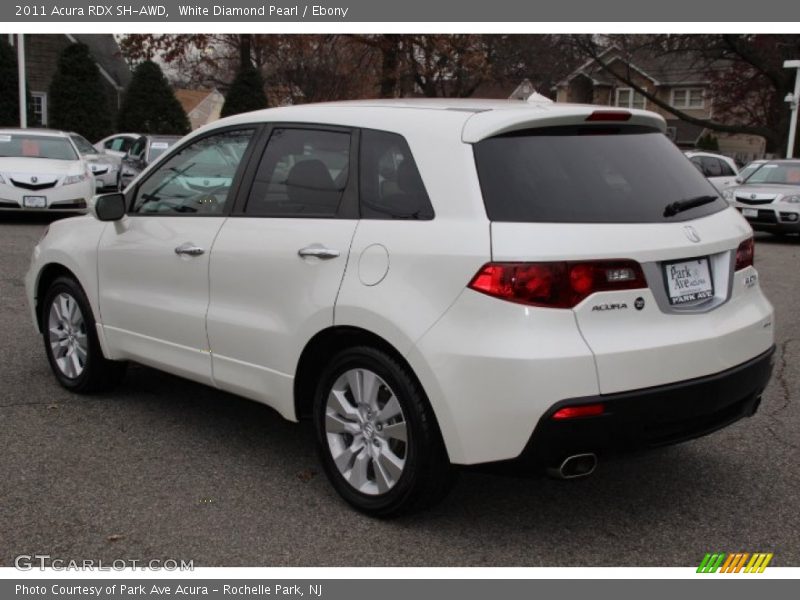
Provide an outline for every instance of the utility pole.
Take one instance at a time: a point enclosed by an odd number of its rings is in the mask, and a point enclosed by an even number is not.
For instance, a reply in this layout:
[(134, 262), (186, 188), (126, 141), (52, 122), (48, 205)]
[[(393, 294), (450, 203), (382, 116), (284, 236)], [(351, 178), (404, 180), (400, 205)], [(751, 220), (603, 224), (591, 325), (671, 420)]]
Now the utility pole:
[(785, 97), (785, 101), (789, 103), (791, 111), (789, 135), (786, 157), (792, 159), (794, 150), (798, 116), (798, 104), (800, 104), (800, 60), (788, 60), (783, 63), (783, 68), (792, 68), (797, 69), (795, 81), (794, 92), (789, 94)]
[(27, 105), (26, 82), (25, 53), (24, 34), (18, 34), (17, 39), (18, 78), (19, 84), (19, 120), (21, 128), (27, 128)]

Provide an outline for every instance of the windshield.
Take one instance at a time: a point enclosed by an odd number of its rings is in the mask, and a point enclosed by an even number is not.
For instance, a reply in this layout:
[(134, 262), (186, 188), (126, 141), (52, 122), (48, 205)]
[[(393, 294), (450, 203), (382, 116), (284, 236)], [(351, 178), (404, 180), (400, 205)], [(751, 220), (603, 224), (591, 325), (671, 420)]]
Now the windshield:
[[(522, 131), (483, 140), (475, 145), (476, 163), (488, 216), (493, 221), (529, 222), (619, 223), (634, 222), (670, 222), (688, 220), (723, 210), (727, 205), (708, 182), (666, 136), (649, 128), (629, 126), (574, 126)], [(665, 210), (679, 202), (679, 210)]]
[(175, 140), (156, 140), (151, 142), (148, 157), (148, 163), (151, 163), (164, 153), (170, 146), (174, 144)]
[(0, 134), (0, 157), (38, 158), (62, 160), (77, 160), (78, 157), (68, 139), (64, 137), (52, 136), (17, 134)]
[(742, 169), (739, 174), (739, 178), (743, 181), (745, 181), (756, 171), (766, 163), (760, 162), (751, 162)]
[(771, 184), (794, 185), (800, 185), (800, 161), (795, 162), (773, 163), (763, 164), (759, 169), (750, 175), (746, 182), (749, 184)]
[(73, 133), (70, 137), (80, 153), (83, 155), (91, 154), (95, 154), (97, 153), (96, 149), (92, 146), (90, 142), (83, 137)]

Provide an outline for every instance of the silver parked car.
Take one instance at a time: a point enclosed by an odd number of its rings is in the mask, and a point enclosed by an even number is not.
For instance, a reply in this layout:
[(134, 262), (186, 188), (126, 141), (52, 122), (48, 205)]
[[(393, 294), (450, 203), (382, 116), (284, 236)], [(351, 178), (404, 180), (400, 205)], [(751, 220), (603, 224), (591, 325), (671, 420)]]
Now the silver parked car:
[(94, 146), (84, 137), (74, 132), (70, 132), (68, 135), (83, 158), (89, 167), (95, 180), (96, 189), (98, 192), (113, 191), (117, 191), (118, 173), (120, 165), (120, 158), (115, 156), (98, 152)]
[(740, 185), (724, 192), (726, 199), (741, 212), (755, 230), (772, 232), (777, 234), (792, 233), (800, 233), (800, 160), (772, 160), (763, 164), (756, 170)]

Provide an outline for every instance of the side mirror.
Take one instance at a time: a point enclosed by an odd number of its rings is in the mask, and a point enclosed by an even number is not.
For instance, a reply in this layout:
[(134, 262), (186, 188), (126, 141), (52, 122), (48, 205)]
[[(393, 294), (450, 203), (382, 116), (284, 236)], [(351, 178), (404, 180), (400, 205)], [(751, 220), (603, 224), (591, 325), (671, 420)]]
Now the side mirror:
[(124, 194), (120, 193), (111, 193), (98, 196), (95, 201), (94, 206), (94, 213), (97, 219), (101, 221), (115, 221), (119, 220), (125, 215), (126, 209), (126, 202)]
[(735, 179), (735, 182), (738, 184), (742, 184), (744, 180), (743, 179), (741, 176), (737, 176)]

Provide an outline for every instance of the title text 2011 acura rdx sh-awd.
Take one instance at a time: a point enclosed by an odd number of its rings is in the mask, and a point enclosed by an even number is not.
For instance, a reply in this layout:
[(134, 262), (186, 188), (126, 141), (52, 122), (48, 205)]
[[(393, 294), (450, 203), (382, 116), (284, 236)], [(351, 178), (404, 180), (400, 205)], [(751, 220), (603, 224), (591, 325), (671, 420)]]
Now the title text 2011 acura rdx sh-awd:
[(324, 104), (273, 109), (230, 117), (192, 133), (136, 178), (123, 194), (100, 196), (90, 215), (54, 223), (35, 249), (26, 282), (32, 313), (57, 381), (76, 393), (105, 389), (119, 381), (127, 361), (135, 361), (265, 403), (290, 420), (313, 418), (321, 461), (334, 487), (349, 503), (369, 514), (387, 516), (428, 506), (446, 494), (456, 466), (517, 459), (567, 478), (590, 473), (602, 453), (673, 443), (708, 433), (755, 412), (772, 369), (774, 311), (760, 289), (751, 228), (665, 136), (665, 120), (651, 112), (549, 103), (396, 100)]

